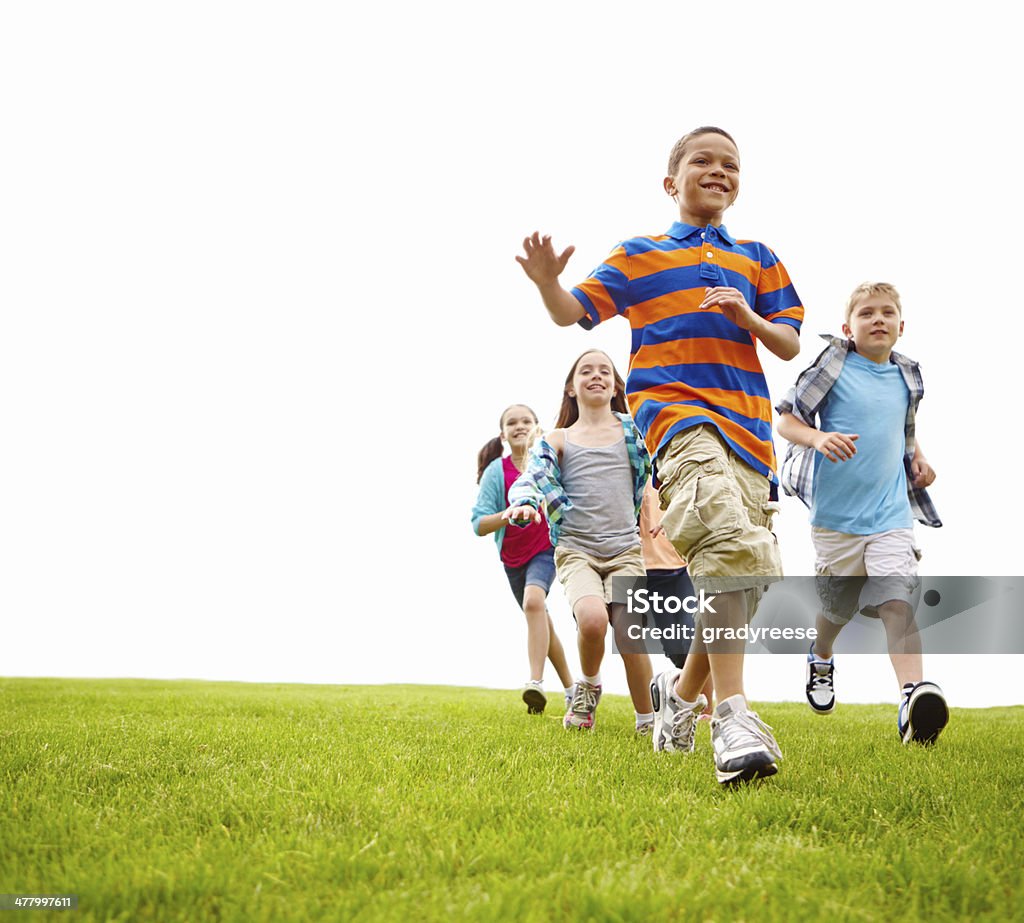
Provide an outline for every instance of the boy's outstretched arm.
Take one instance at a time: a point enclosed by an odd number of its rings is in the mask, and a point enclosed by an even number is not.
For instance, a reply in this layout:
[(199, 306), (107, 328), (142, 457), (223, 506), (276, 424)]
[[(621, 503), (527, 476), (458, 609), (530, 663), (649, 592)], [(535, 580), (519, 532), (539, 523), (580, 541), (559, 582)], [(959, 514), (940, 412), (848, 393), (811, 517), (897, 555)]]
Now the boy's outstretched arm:
[(748, 331), (759, 340), (774, 354), (780, 358), (787, 361), (798, 355), (800, 348), (798, 330), (787, 324), (774, 324), (764, 319), (752, 309), (741, 292), (735, 287), (717, 286), (708, 289), (700, 308), (704, 310), (717, 305), (724, 315), (739, 327)]
[(528, 276), (536, 285), (552, 320), (559, 326), (570, 326), (584, 316), (584, 308), (576, 298), (559, 284), (558, 279), (574, 249), (571, 245), (560, 254), (556, 254), (549, 235), (540, 236), (537, 231), (522, 241), (526, 256), (515, 257)]
[(859, 438), (859, 434), (847, 434), (835, 432), (822, 432), (804, 423), (791, 413), (783, 413), (776, 428), (781, 436), (792, 443), (813, 448), (833, 463), (847, 460), (856, 454), (855, 441)]

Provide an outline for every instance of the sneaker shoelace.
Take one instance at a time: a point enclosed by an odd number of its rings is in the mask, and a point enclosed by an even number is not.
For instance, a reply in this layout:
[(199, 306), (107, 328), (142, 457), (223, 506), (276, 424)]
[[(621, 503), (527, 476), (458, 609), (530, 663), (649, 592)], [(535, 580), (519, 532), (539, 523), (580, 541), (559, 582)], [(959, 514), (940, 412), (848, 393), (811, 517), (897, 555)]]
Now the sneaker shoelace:
[(697, 712), (696, 708), (680, 708), (673, 713), (671, 720), (670, 736), (675, 743), (687, 749), (692, 746), (696, 726)]
[(577, 686), (573, 699), (571, 708), (573, 712), (579, 714), (588, 714), (596, 709), (597, 699), (595, 687), (580, 683)]
[(812, 669), (811, 682), (812, 687), (816, 690), (820, 689), (830, 691), (832, 687), (832, 672), (831, 668), (824, 672), (819, 672), (817, 668)]
[(738, 748), (744, 736), (751, 735), (761, 742), (776, 759), (782, 759), (781, 751), (772, 733), (772, 728), (762, 721), (755, 712), (748, 710), (744, 712), (734, 714), (731, 719), (723, 722), (720, 726), (720, 734), (724, 738), (727, 749)]

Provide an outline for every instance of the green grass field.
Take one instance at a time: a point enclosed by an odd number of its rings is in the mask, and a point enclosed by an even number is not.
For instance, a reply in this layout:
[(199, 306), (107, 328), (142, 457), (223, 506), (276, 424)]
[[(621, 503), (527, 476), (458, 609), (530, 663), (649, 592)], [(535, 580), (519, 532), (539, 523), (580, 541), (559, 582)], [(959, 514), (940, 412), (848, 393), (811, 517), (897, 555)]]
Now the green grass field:
[(956, 711), (937, 747), (906, 749), (898, 743), (891, 706), (845, 706), (823, 719), (799, 704), (759, 704), (760, 716), (774, 726), (785, 757), (775, 778), (740, 790), (720, 790), (714, 777), (707, 725), (701, 726), (694, 755), (653, 754), (649, 740), (634, 738), (628, 699), (606, 696), (593, 734), (563, 732), (557, 713), (529, 718), (513, 692), (433, 687), (281, 686), (185, 682), (0, 679), (0, 893), (77, 893), (78, 911), (5, 911), (0, 918), (95, 921), (470, 920), (521, 921), (1023, 919), (1024, 707)]

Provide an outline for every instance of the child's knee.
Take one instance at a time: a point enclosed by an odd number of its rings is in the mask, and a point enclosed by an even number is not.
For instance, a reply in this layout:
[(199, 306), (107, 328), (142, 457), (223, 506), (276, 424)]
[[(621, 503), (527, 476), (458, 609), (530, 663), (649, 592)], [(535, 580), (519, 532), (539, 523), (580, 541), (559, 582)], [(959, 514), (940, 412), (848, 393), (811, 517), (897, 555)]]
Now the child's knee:
[(577, 603), (574, 612), (580, 634), (587, 638), (603, 637), (607, 630), (608, 624), (608, 610), (602, 599), (596, 597), (585, 597)]

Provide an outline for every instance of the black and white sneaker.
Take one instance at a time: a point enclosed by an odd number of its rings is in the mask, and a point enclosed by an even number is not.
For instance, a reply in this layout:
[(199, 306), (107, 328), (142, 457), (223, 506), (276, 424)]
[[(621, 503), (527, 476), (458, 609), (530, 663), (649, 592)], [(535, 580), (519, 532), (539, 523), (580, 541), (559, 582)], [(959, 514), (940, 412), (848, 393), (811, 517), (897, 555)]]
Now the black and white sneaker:
[(835, 705), (834, 678), (834, 665), (832, 657), (826, 662), (813, 655), (813, 643), (807, 655), (806, 672), (806, 698), (813, 711), (820, 714), (827, 714), (833, 712)]
[(949, 710), (945, 699), (939, 686), (934, 683), (923, 681), (915, 685), (904, 693), (898, 712), (898, 731), (904, 744), (915, 742), (923, 744), (933, 744), (949, 720)]

